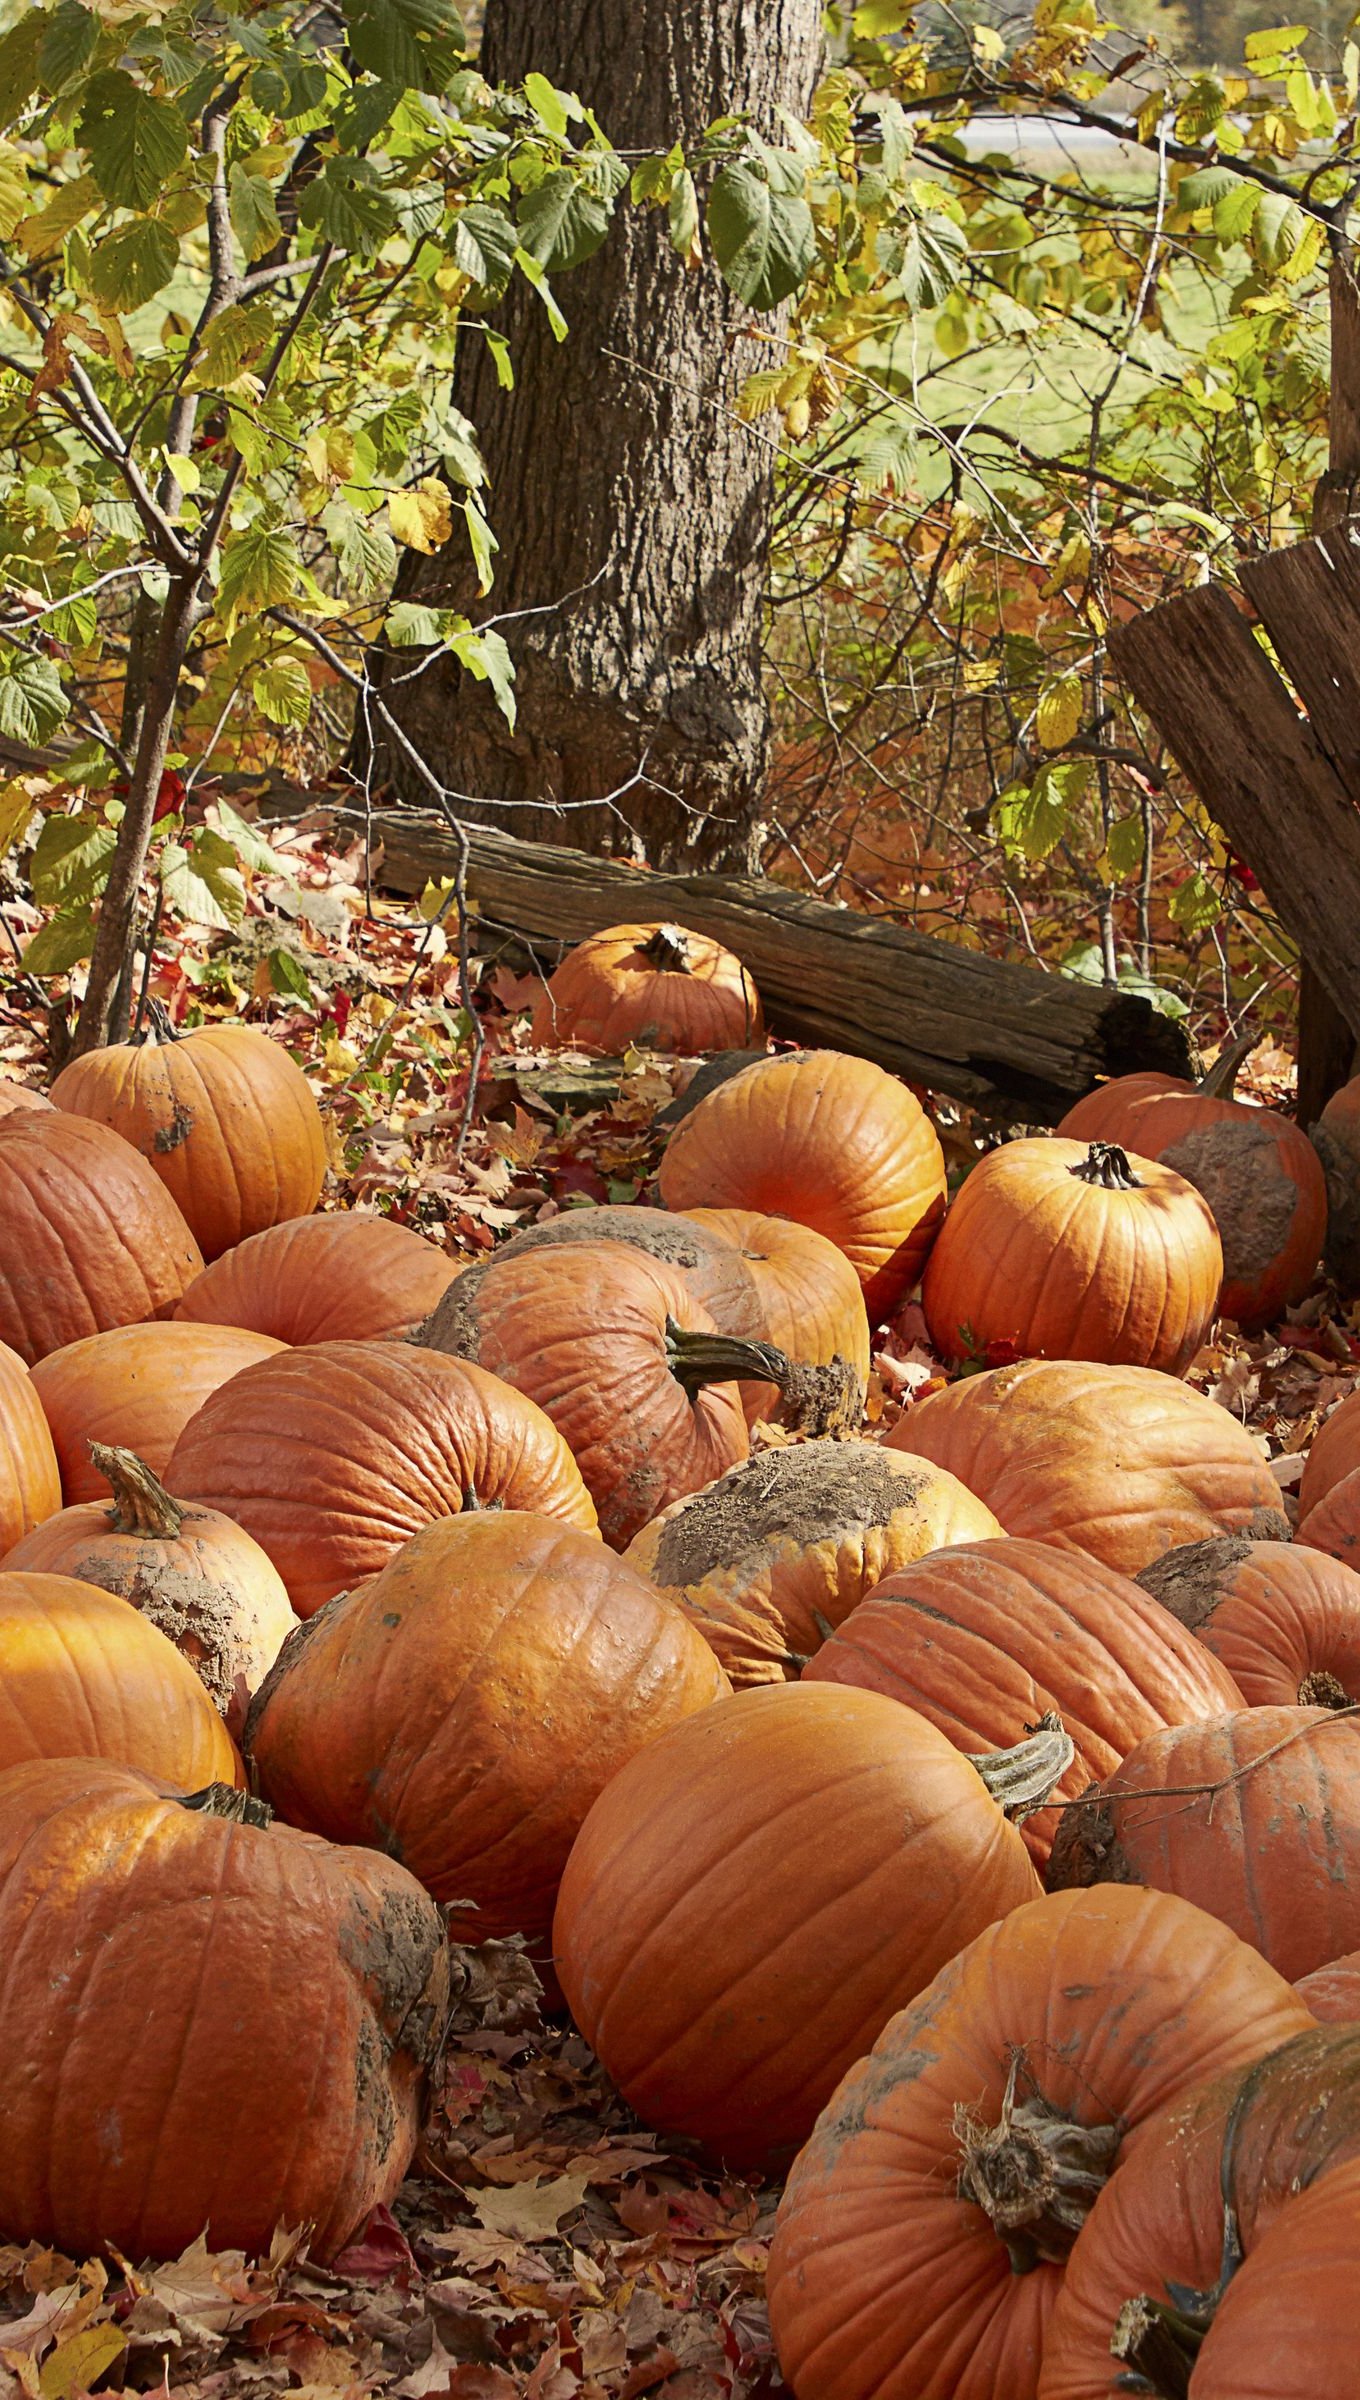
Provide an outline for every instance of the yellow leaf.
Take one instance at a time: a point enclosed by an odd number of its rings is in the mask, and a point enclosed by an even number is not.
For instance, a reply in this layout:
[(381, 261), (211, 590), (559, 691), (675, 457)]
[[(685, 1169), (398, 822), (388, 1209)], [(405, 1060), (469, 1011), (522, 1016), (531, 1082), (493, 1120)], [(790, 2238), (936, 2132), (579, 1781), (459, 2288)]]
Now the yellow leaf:
[(118, 2327), (105, 2322), (90, 2325), (59, 2343), (43, 2364), (39, 2378), (39, 2388), (44, 2400), (70, 2400), (70, 2395), (89, 2392), (94, 2384), (127, 2348), (126, 2336)]
[(1082, 685), (1078, 676), (1070, 674), (1054, 680), (1042, 691), (1036, 708), (1036, 729), (1039, 740), (1046, 749), (1055, 750), (1063, 747), (1074, 737), (1080, 725), (1083, 705)]
[(0, 787), (0, 858), (4, 857), (26, 829), (34, 811), (34, 801), (29, 791), (23, 783), (15, 781)]
[(452, 529), (452, 499), (448, 488), (438, 477), (426, 477), (417, 486), (388, 493), (388, 512), (391, 531), (398, 541), (427, 555), (436, 553), (448, 542)]

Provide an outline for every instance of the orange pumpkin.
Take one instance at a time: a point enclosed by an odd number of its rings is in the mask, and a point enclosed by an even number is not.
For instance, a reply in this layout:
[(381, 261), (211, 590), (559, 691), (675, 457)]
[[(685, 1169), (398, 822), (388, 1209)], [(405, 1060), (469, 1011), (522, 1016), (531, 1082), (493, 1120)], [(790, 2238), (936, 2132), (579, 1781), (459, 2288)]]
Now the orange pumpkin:
[(106, 1128), (54, 1111), (18, 1110), (0, 1118), (0, 1340), (31, 1364), (63, 1346), (100, 1331), (169, 1314), (202, 1265), (202, 1255), (179, 1210), (156, 1176), (131, 1146)]
[(0, 1344), (0, 1559), (33, 1528), (61, 1507), (60, 1471), (43, 1406), (22, 1359), (13, 1351)]
[(294, 1218), (253, 1235), (214, 1261), (189, 1287), (175, 1309), (176, 1319), (249, 1329), (293, 1346), (326, 1341), (402, 1337), (416, 1330), (464, 1265), (418, 1234), (386, 1218), (346, 1212)]
[(988, 1509), (951, 1475), (865, 1441), (816, 1441), (772, 1449), (741, 1463), (706, 1488), (674, 1503), (635, 1537), (626, 1554), (628, 1561), (683, 1607), (702, 1631), (736, 1686), (797, 1680), (806, 1662), (883, 1576), (947, 1544), (984, 1540), (1001, 1530)]
[(1231, 1530), (1271, 1538), (1288, 1535), (1275, 1478), (1247, 1432), (1227, 1411), (1169, 1376), (1143, 1368), (1027, 1360), (961, 1381), (909, 1408), (888, 1438), (889, 1446), (931, 1459), (954, 1474), (989, 1505), (1006, 1532), (1081, 1550), (1130, 1577), (1169, 1548)]
[[(399, 1866), (370, 1852), (344, 1851), (268, 1819), (268, 1811), (219, 1786), (183, 1798), (144, 1773), (83, 1758), (15, 1768), (0, 1780), (0, 1954), (7, 1960), (4, 2083), (0, 2096), (0, 2234), (86, 2257), (114, 2249), (127, 2259), (172, 2259), (195, 2243), (267, 2255), (275, 2230), (307, 2226), (310, 2253), (328, 2261), (400, 2184), (416, 2148), (427, 2067), (438, 2051), (448, 2011), (448, 1955), (437, 1908)], [(73, 2372), (94, 2380), (90, 2357)]]
[(474, 1361), (530, 1397), (550, 1418), (578, 1464), (607, 1541), (621, 1550), (651, 1517), (679, 1496), (700, 1487), (748, 1453), (748, 1433), (734, 1382), (727, 1380), (760, 1364), (756, 1346), (720, 1337), (680, 1272), (620, 1243), (610, 1241), (537, 1248), (457, 1279), (418, 1338), (435, 1351)]
[(1184, 1374), (1203, 1342), (1213, 1318), (1224, 1264), (1210, 1208), (1194, 1189), (1172, 1170), (1104, 1143), (1081, 1144), (1051, 1137), (1013, 1141), (984, 1156), (967, 1176), (931, 1252), (923, 1282), (923, 1305), (933, 1345), (950, 1362), (985, 1356), (992, 1344), (1007, 1339), (1019, 1355), (1125, 1364)]
[(1256, 1542), (1229, 1536), (1171, 1551), (1142, 1571), (1137, 1581), (1227, 1666), (1248, 1706), (1344, 1707), (1360, 1703), (1360, 1574), (1304, 1543)]
[[(686, 1220), (716, 1233), (735, 1245), (754, 1283), (764, 1336), (796, 1364), (817, 1367), (845, 1361), (862, 1408), (870, 1371), (870, 1332), (859, 1278), (848, 1260), (827, 1237), (793, 1220), (742, 1209), (693, 1208), (684, 1212)], [(741, 1385), (749, 1425), (768, 1415), (775, 1401), (772, 1387), (758, 1382)]]
[(253, 1028), (230, 1024), (207, 1026), (180, 1039), (164, 1023), (144, 1039), (88, 1053), (65, 1067), (51, 1089), (56, 1107), (112, 1128), (141, 1153), (177, 1204), (208, 1260), (265, 1227), (312, 1212), (319, 1198), (327, 1165), (321, 1117), (307, 1080), (280, 1044)]
[(109, 1485), (90, 1455), (90, 1442), (132, 1450), (158, 1474), (163, 1474), (181, 1432), (209, 1396), (246, 1367), (274, 1354), (283, 1346), (267, 1336), (227, 1326), (157, 1323), (132, 1325), (89, 1337), (48, 1354), (33, 1370), (33, 1383), (52, 1432), (67, 1506), (108, 1496)]
[(371, 1342), (319, 1344), (265, 1358), (210, 1396), (181, 1434), (163, 1480), (176, 1496), (200, 1501), (241, 1523), (277, 1566), (298, 1616), (309, 1617), (336, 1593), (377, 1573), (403, 1542), (431, 1521), (473, 1508), (516, 1508), (559, 1519), (589, 1532), (595, 1530), (595, 1511), (571, 1455), (550, 1421), (534, 1403), (479, 1367), (407, 1345)]
[(739, 960), (718, 942), (672, 923), (620, 925), (590, 936), (570, 951), (550, 979), (532, 1014), (531, 1038), (535, 1043), (620, 1054), (632, 1044), (668, 1052), (690, 1053), (753, 1046), (765, 1040), (759, 995)]
[(555, 1967), (577, 2024), (631, 2107), (659, 2131), (694, 2138), (744, 2172), (780, 2164), (801, 2144), (838, 2077), (964, 1941), (1037, 1890), (1025, 1847), (977, 1769), (919, 1717), (876, 1694), (780, 1684), (743, 1692), (687, 1721), (639, 1754), (609, 1783), (586, 1819), (563, 1876), (553, 1931)]
[(49, 1110), (53, 1105), (46, 1095), (31, 1087), (6, 1076), (0, 1076), (0, 1117), (19, 1110)]
[(1321, 2024), (1360, 2024), (1360, 1951), (1353, 1951), (1320, 1967), (1297, 1979), (1294, 1987), (1299, 1997)]
[(473, 1943), (517, 1933), (543, 1941), (570, 1846), (591, 1805), (613, 1774), (648, 1743), (729, 1690), (714, 1655), (685, 1618), (597, 1539), (551, 1519), (509, 1511), (446, 1519), (417, 1533), (373, 1580), (329, 1603), (292, 1641), (253, 1708), (246, 1743), (262, 1789), (290, 1821), (341, 1842), (364, 1842), (398, 1857), (438, 1900), (453, 1904), (453, 1937)]
[[(736, 1244), (722, 1232), (663, 1210), (637, 1205), (604, 1205), (571, 1209), (545, 1221), (531, 1224), (498, 1245), (492, 1255), (465, 1270), (480, 1281), (490, 1269), (533, 1250), (565, 1244), (619, 1242), (683, 1276), (693, 1299), (705, 1310), (719, 1332), (743, 1339), (770, 1339), (757, 1284)], [(476, 1281), (466, 1286), (464, 1306), (480, 1286)], [(761, 1386), (768, 1398), (772, 1387)]]
[(1222, 1314), (1249, 1329), (1272, 1321), (1305, 1294), (1316, 1270), (1326, 1227), (1327, 1203), (1324, 1173), (1311, 1143), (1299, 1128), (1274, 1112), (1211, 1094), (1172, 1078), (1137, 1076), (1117, 1079), (1081, 1100), (1063, 1120), (1058, 1132), (1074, 1140), (1113, 1142), (1169, 1167), (1200, 1191), (1213, 1213), (1223, 1245), (1224, 1277), (1219, 1303)]
[(931, 1121), (906, 1087), (871, 1062), (830, 1051), (809, 1051), (758, 1061), (709, 1092), (675, 1127), (662, 1161), (658, 1180), (668, 1209), (735, 1208), (793, 1218), (828, 1237), (857, 1269), (871, 1323), (887, 1316), (917, 1281), (944, 1213), (945, 1179), (942, 1151)]
[(239, 1760), (224, 1725), (191, 1667), (165, 1635), (125, 1600), (64, 1575), (5, 1570), (0, 1571), (0, 1772), (25, 1760), (62, 1757), (103, 1758), (144, 1769), (186, 1789), (214, 1780), (239, 1781)]
[(1326, 1417), (1309, 1448), (1299, 1489), (1298, 1539), (1351, 1565), (1360, 1565), (1360, 1393), (1353, 1393)]
[(1360, 1291), (1360, 1077), (1356, 1077), (1336, 1092), (1326, 1104), (1319, 1122), (1309, 1132), (1324, 1172), (1327, 1200), (1327, 1217), (1324, 1258), (1327, 1270), (1345, 1298), (1354, 1298)]
[(267, 1556), (238, 1524), (212, 1510), (174, 1501), (144, 1462), (129, 1451), (95, 1444), (95, 1463), (112, 1492), (113, 1506), (98, 1501), (61, 1510), (21, 1541), (6, 1561), (6, 1569), (70, 1577), (113, 1593), (141, 1611), (188, 1660), (234, 1736), (241, 1736), (247, 1706), (297, 1622), (284, 1585)]

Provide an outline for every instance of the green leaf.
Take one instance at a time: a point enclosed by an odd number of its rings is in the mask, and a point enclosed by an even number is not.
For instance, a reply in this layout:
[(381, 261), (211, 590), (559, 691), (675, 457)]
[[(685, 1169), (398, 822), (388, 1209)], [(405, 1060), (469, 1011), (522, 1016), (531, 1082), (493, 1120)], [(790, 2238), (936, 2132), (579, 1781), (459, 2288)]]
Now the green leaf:
[(462, 210), (453, 224), (450, 248), (455, 264), (480, 288), (497, 294), (509, 279), (519, 238), (512, 222), (500, 209), (475, 201)]
[(1005, 847), (1036, 863), (1048, 857), (1067, 831), (1072, 810), (1085, 791), (1090, 772), (1090, 761), (1071, 760), (1058, 763), (1045, 762), (1029, 786), (1014, 786), (1001, 795), (997, 810), (998, 827)]
[(262, 352), (273, 329), (273, 316), (266, 302), (248, 304), (232, 303), (222, 309), (205, 330), (192, 373), (187, 380), (188, 389), (223, 389), (235, 383), (246, 364)]
[(296, 539), (292, 533), (252, 526), (235, 535), (223, 548), (218, 606), (228, 631), (241, 618), (290, 599), (297, 589), (299, 569)]
[(908, 307), (913, 310), (938, 306), (956, 286), (969, 251), (966, 231), (941, 213), (912, 220), (906, 231), (898, 275)]
[(282, 230), (275, 203), (273, 188), (265, 176), (249, 172), (244, 165), (237, 163), (230, 168), (228, 181), (230, 217), (233, 229), (248, 261), (256, 261), (278, 242)]
[(114, 312), (135, 309), (149, 300), (170, 281), (178, 262), (179, 244), (174, 232), (161, 220), (148, 216), (137, 216), (118, 226), (93, 248), (90, 269), (90, 285), (95, 297)]
[(1202, 931), (1216, 923), (1221, 913), (1221, 903), (1218, 895), (1202, 874), (1196, 871), (1185, 878), (1172, 894), (1168, 906), (1168, 912), (1173, 922), (1188, 932)]
[(854, 33), (861, 38), (874, 39), (904, 31), (914, 16), (916, 0), (862, 0), (862, 4), (855, 9), (852, 22)]
[(0, 788), (0, 859), (4, 859), (22, 838), (34, 813), (34, 800), (21, 782), (15, 781)]
[(440, 431), (442, 446), (442, 463), (447, 475), (465, 487), (476, 489), (486, 481), (486, 468), (476, 443), (475, 430), (470, 421), (459, 411), (450, 407), (445, 412), (445, 419)]
[[(566, 141), (568, 129), (570, 97), (560, 92), (541, 73), (531, 72), (524, 79), (523, 89), (530, 106), (539, 121), (555, 140)], [(580, 114), (578, 103), (572, 113)]]
[(331, 156), (306, 187), (299, 206), (300, 220), (336, 246), (361, 258), (373, 257), (398, 226), (398, 212), (380, 185), (377, 170), (368, 159)]
[(483, 595), (491, 589), (494, 573), (492, 562), (493, 556), (499, 545), (489, 523), (475, 500), (470, 495), (462, 505), (467, 524), (474, 561), (477, 570), (479, 592)]
[(27, 972), (40, 976), (54, 976), (65, 972), (89, 956), (93, 946), (95, 928), (91, 906), (86, 903), (68, 911), (60, 911), (27, 942), (22, 955), (22, 965)]
[(1303, 212), (1285, 193), (1262, 191), (1249, 234), (1249, 244), (1253, 257), (1267, 270), (1281, 269), (1291, 259), (1303, 238), (1308, 223)]
[(1309, 28), (1300, 25), (1271, 28), (1247, 34), (1243, 44), (1244, 61), (1259, 74), (1268, 74), (1279, 59), (1298, 48), (1307, 39)]
[(68, 701), (55, 665), (50, 659), (7, 648), (0, 650), (0, 735), (40, 748), (65, 720), (68, 713)]
[(700, 215), (696, 185), (693, 176), (687, 168), (676, 174), (668, 205), (668, 220), (671, 242), (678, 254), (690, 265), (698, 265), (701, 256), (699, 239)]
[(160, 195), (165, 184), (185, 160), (189, 144), (188, 126), (174, 105), (152, 98), (123, 70), (108, 70), (96, 76), (89, 84), (78, 127), (80, 141), (87, 147), (95, 180), (107, 200), (134, 208), (144, 208)]
[(1215, 203), (1213, 215), (1214, 230), (1221, 240), (1229, 242), (1245, 239), (1255, 218), (1262, 197), (1260, 188), (1243, 178), (1235, 177), (1233, 190), (1227, 192)]
[(357, 64), (383, 81), (405, 88), (442, 93), (459, 62), (466, 44), (461, 20), (449, 0), (346, 0), (345, 13), (353, 55)]
[(38, 88), (40, 79), (39, 60), (40, 46), (49, 21), (37, 7), (25, 7), (10, 30), (0, 41), (0, 124), (9, 125), (20, 115)]
[(1045, 749), (1060, 750), (1073, 738), (1079, 728), (1083, 712), (1083, 688), (1078, 675), (1071, 674), (1055, 679), (1041, 692), (1036, 709), (1035, 726), (1039, 741)]
[(32, 856), (30, 878), (34, 899), (43, 907), (70, 907), (90, 901), (103, 884), (106, 866), (116, 844), (116, 832), (101, 815), (85, 813), (72, 817), (57, 815), (46, 817)]
[(211, 802), (217, 829), (229, 842), (240, 860), (255, 869), (267, 872), (278, 872), (280, 864), (278, 855), (255, 827), (224, 799), (219, 795)]
[(489, 681), (507, 726), (513, 731), (516, 720), (513, 661), (503, 637), (494, 629), (483, 632), (470, 629), (452, 636), (448, 646), (460, 662), (478, 681)]
[(277, 947), (268, 954), (268, 966), (271, 983), (276, 992), (310, 1004), (314, 996), (311, 982), (301, 961), (291, 951)]
[[(540, 261), (522, 248), (517, 248), (515, 256), (517, 266), (542, 300), (554, 338), (560, 343), (567, 338), (568, 325), (553, 295)], [(509, 373), (509, 354), (506, 345), (495, 346), (502, 339), (488, 333), (487, 338), (492, 345), (497, 368), (498, 380), (504, 388), (511, 388), (513, 376), (508, 383), (500, 372), (503, 357)]]
[(1214, 205), (1241, 187), (1243, 179), (1223, 164), (1214, 164), (1185, 175), (1177, 188), (1176, 203), (1180, 209), (1191, 210)]
[(802, 285), (816, 253), (815, 226), (805, 197), (772, 190), (764, 161), (736, 160), (723, 167), (714, 182), (707, 205), (707, 227), (715, 258), (728, 285), (744, 303), (758, 310), (772, 309)]
[(396, 573), (397, 547), (384, 527), (359, 515), (348, 503), (336, 501), (323, 512), (322, 522), (339, 566), (341, 578), (348, 589), (362, 595), (386, 588)]
[(385, 634), (394, 647), (434, 647), (443, 645), (450, 626), (450, 613), (419, 602), (396, 602), (389, 610), (384, 623)]
[(285, 655), (266, 662), (257, 672), (251, 683), (252, 698), (263, 715), (273, 724), (301, 726), (309, 721), (312, 703), (312, 687), (305, 661), (296, 655)]
[(1106, 843), (1106, 853), (1112, 872), (1117, 875), (1128, 875), (1142, 867), (1144, 846), (1144, 828), (1141, 814), (1134, 812), (1118, 820), (1111, 826)]
[(100, 28), (97, 15), (74, 0), (59, 0), (59, 4), (49, 17), (42, 18), (43, 33), (39, 53), (39, 71), (44, 89), (52, 93), (59, 92), (87, 68), (97, 46)]
[(166, 843), (160, 855), (160, 881), (167, 901), (180, 918), (220, 930), (230, 930), (241, 922), (246, 907), (246, 896), (239, 869), (237, 853), (231, 842), (207, 829), (196, 836), (189, 849), (178, 843)]
[(608, 234), (613, 205), (587, 189), (569, 169), (550, 172), (521, 204), (518, 227), (519, 245), (549, 273), (561, 272), (581, 264), (599, 248)]

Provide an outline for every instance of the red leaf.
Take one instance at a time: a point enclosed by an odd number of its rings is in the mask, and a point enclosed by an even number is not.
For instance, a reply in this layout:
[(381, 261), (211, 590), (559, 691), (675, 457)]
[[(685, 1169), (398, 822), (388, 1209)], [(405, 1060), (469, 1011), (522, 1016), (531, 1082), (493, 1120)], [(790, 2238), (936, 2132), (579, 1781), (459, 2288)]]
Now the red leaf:
[(364, 2227), (333, 2261), (334, 2271), (347, 2280), (377, 2285), (393, 2281), (408, 2291), (419, 2281), (419, 2272), (413, 2254), (399, 2225), (386, 2207), (380, 2204), (371, 2213)]

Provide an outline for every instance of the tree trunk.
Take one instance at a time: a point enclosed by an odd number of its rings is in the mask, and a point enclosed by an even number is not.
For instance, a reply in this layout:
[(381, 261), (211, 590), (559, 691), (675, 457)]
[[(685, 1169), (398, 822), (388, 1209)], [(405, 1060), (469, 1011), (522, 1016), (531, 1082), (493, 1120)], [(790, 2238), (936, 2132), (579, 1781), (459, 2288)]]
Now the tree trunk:
[[(517, 668), (518, 730), (509, 732), (488, 689), (448, 662), (387, 688), (387, 701), (471, 822), (654, 863), (747, 863), (754, 849), (769, 730), (759, 666), (774, 463), (768, 427), (738, 424), (733, 403), (748, 372), (772, 357), (709, 259), (688, 270), (671, 245), (664, 210), (635, 208), (624, 195), (603, 249), (557, 286), (570, 331), (559, 345), (538, 297), (518, 277), (497, 320), (513, 351), (514, 390), (500, 390), (488, 344), (471, 328), (460, 339), (453, 398), (477, 428), (490, 473), (490, 510), (500, 545), (493, 596), (478, 603), (464, 536), (435, 558), (406, 554), (396, 594), (457, 609), (473, 619), (546, 609), (503, 625)], [(489, 0), (481, 65), (490, 80), (516, 84), (532, 69), (579, 95), (625, 155), (692, 143), (719, 114), (750, 111), (761, 133), (779, 139), (777, 104), (802, 112), (809, 98), (820, 44), (820, 0)], [(427, 797), (390, 746), (375, 763), (405, 797)]]

